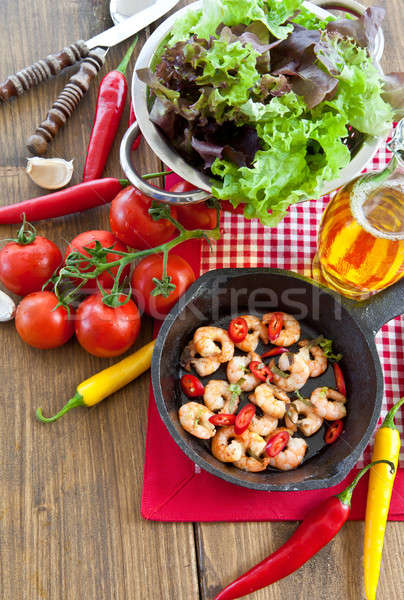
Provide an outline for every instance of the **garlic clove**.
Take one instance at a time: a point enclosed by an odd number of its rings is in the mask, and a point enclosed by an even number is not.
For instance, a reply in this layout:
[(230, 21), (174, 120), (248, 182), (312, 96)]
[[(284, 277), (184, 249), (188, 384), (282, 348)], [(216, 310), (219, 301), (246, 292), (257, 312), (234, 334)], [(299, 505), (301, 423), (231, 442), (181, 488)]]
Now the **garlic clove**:
[(0, 289), (0, 322), (4, 322), (12, 320), (14, 318), (16, 307), (14, 301), (4, 292)]
[(26, 172), (37, 185), (45, 189), (54, 190), (59, 189), (67, 185), (70, 181), (73, 174), (73, 160), (69, 161), (59, 158), (49, 158), (33, 157), (27, 159), (27, 163)]

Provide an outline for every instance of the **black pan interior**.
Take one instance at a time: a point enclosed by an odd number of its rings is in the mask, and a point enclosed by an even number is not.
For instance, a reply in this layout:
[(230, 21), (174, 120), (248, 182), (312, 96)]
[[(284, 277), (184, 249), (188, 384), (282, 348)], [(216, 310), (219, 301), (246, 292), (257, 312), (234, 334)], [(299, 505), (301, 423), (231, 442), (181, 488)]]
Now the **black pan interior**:
[[(337, 484), (350, 470), (368, 441), (375, 426), (380, 411), (382, 379), (380, 365), (371, 335), (361, 327), (349, 311), (340, 304), (337, 297), (303, 279), (274, 270), (250, 270), (241, 275), (243, 269), (211, 271), (198, 281), (168, 317), (158, 337), (152, 371), (153, 386), (159, 411), (175, 440), (190, 458), (214, 474), (240, 485), (263, 490), (273, 489), (282, 490), (309, 489)], [(210, 454), (209, 445), (184, 431), (178, 421), (178, 406), (189, 400), (182, 394), (178, 381), (182, 372), (179, 365), (181, 352), (199, 325), (213, 324), (226, 327), (233, 316), (243, 314), (261, 314), (274, 310), (281, 310), (292, 314), (300, 321), (303, 337), (313, 338), (320, 334), (334, 341), (334, 351), (344, 353), (340, 364), (346, 377), (348, 401), (344, 432), (335, 444), (323, 447), (324, 428), (309, 439), (309, 451), (303, 464), (296, 471), (282, 472), (272, 469), (259, 473), (248, 473), (218, 461)], [(325, 375), (310, 380), (303, 389), (306, 398), (316, 386), (328, 385), (334, 388), (335, 382), (332, 369), (330, 365)], [(224, 370), (210, 377), (225, 378)]]

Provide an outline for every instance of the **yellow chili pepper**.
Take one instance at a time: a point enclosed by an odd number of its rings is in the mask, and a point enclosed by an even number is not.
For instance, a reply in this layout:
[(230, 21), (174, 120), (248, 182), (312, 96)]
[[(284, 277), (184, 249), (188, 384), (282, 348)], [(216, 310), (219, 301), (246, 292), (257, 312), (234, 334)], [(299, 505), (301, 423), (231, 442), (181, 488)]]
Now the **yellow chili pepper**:
[(36, 416), (38, 420), (45, 423), (50, 422), (54, 422), (71, 409), (80, 406), (93, 406), (120, 389), (149, 369), (151, 365), (153, 349), (155, 344), (154, 340), (126, 358), (110, 367), (103, 370), (78, 385), (76, 393), (58, 413), (52, 417), (47, 418), (43, 416), (41, 407), (37, 409)]
[(404, 397), (389, 411), (376, 436), (372, 460), (387, 459), (393, 462), (395, 469), (394, 474), (386, 464), (378, 464), (370, 471), (365, 522), (364, 555), (364, 571), (365, 593), (367, 600), (375, 600), (380, 570), (384, 536), (390, 503), (393, 486), (396, 474), (399, 454), (401, 444), (398, 430), (394, 423), (394, 417), (400, 406), (404, 404)]

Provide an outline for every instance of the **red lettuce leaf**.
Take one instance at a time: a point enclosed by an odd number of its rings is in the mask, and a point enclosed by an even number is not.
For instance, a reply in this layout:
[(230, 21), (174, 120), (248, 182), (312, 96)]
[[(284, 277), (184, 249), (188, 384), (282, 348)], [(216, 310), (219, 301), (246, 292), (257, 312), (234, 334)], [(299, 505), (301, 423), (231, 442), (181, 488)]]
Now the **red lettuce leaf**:
[(353, 38), (359, 46), (368, 48), (370, 54), (374, 55), (376, 35), (385, 15), (385, 9), (378, 7), (370, 7), (357, 19), (343, 19), (331, 22), (327, 25), (326, 30), (330, 33), (337, 33), (345, 37)]

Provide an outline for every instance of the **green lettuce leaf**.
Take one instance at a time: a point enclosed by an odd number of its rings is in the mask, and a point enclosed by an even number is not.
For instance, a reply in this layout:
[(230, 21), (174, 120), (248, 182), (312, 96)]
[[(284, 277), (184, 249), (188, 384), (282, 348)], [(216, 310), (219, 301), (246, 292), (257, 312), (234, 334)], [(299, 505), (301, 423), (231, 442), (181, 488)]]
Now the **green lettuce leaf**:
[(321, 30), (325, 29), (328, 23), (337, 19), (332, 14), (325, 19), (321, 19), (304, 7), (302, 7), (297, 15), (291, 19), (292, 22), (300, 25), (310, 30)]
[(220, 24), (231, 26), (243, 24), (248, 25), (254, 22), (262, 22), (277, 39), (285, 39), (294, 27), (291, 23), (283, 24), (290, 17), (301, 7), (303, 0), (203, 0), (203, 5), (201, 10), (193, 12), (189, 11), (175, 23), (169, 45), (173, 46), (176, 42), (186, 40), (193, 34), (200, 38), (208, 39), (215, 34), (217, 29)]
[(383, 79), (381, 74), (374, 65), (366, 49), (359, 47), (351, 41), (330, 36), (327, 41), (333, 48), (335, 52), (329, 55), (329, 59), (334, 61), (334, 67), (338, 72), (335, 76), (339, 81), (337, 97), (326, 104), (345, 116), (347, 122), (362, 133), (379, 136), (389, 134), (394, 116), (394, 112), (391, 106), (382, 99), (383, 88)]

